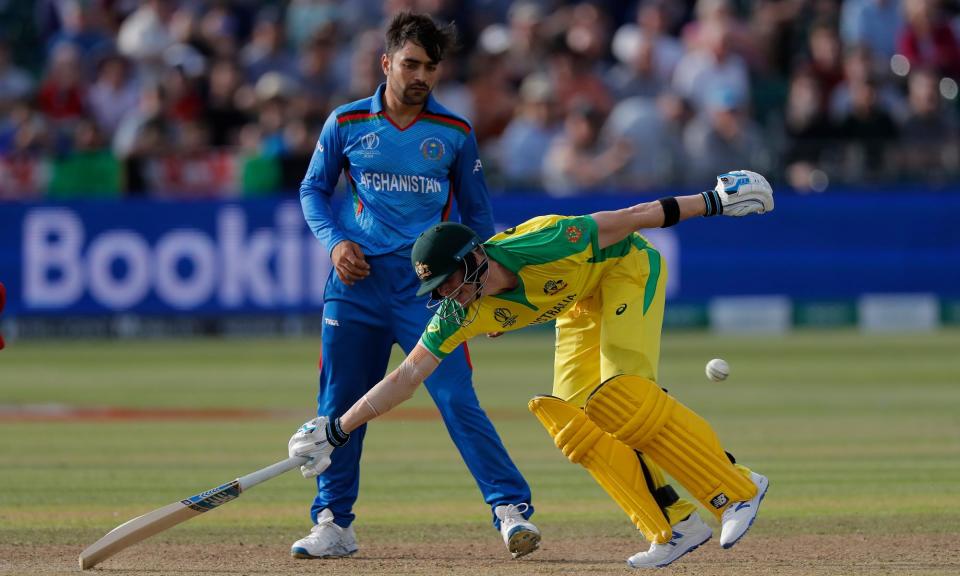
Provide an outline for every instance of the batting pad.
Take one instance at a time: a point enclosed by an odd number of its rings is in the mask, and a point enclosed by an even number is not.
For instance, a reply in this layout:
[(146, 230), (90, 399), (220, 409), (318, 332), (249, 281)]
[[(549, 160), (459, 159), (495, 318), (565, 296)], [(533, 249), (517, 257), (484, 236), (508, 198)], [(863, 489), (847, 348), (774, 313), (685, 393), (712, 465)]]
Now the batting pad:
[(570, 461), (582, 465), (625, 512), (648, 541), (664, 544), (671, 539), (672, 528), (649, 491), (637, 454), (627, 446), (602, 430), (586, 416), (582, 410), (563, 400), (552, 396), (537, 396), (529, 401), (528, 408), (541, 422), (553, 438), (556, 445)]
[(728, 503), (748, 500), (756, 494), (756, 487), (747, 476), (730, 462), (711, 426), (701, 417), (662, 390), (653, 381), (637, 376), (622, 375), (612, 378), (600, 386), (589, 398), (585, 407), (585, 414), (601, 428), (635, 450), (642, 451), (680, 483), (698, 500), (719, 519)]

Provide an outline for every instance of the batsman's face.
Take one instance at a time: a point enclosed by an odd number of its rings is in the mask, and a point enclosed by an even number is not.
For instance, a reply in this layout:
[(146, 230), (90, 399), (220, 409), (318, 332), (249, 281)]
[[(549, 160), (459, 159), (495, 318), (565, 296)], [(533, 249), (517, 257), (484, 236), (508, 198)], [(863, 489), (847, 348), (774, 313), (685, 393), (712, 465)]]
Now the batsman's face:
[(460, 268), (446, 279), (437, 289), (437, 293), (444, 299), (454, 300), (464, 308), (466, 308), (476, 299), (478, 291), (478, 285), (472, 282), (465, 282), (464, 272), (463, 268)]
[(411, 106), (424, 104), (430, 92), (434, 87), (439, 77), (439, 63), (432, 61), (422, 47), (408, 40), (402, 47), (391, 55), (383, 54), (381, 60), (382, 68), (387, 80), (387, 89), (391, 91), (394, 97), (405, 105)]

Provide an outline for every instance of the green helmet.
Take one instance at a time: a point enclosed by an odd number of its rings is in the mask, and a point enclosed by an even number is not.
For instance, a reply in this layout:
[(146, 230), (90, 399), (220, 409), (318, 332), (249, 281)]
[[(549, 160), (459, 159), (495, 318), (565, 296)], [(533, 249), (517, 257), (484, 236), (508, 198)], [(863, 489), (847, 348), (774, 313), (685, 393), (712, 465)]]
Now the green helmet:
[(411, 254), (411, 262), (421, 283), (416, 296), (423, 296), (435, 290), (452, 274), (463, 266), (465, 256), (480, 244), (480, 238), (468, 227), (462, 224), (453, 222), (441, 222), (423, 232), (414, 244)]

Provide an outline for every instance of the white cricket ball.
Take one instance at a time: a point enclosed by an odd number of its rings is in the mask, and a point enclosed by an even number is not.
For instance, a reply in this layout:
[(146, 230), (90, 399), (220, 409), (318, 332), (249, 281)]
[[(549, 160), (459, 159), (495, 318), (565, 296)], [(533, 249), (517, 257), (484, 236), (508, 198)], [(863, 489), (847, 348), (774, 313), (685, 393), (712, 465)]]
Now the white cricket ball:
[(706, 364), (705, 371), (707, 378), (712, 381), (717, 382), (725, 380), (729, 376), (730, 370), (729, 364), (724, 359), (716, 358), (711, 360)]

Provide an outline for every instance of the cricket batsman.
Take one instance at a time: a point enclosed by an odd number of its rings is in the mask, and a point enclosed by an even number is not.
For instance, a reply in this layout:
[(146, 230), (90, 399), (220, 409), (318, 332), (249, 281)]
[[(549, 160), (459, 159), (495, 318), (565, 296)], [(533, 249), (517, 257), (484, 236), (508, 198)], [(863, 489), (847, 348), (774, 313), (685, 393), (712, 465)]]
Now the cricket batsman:
[(289, 441), (289, 454), (313, 457), (301, 470), (308, 476), (325, 468), (358, 427), (404, 402), (450, 352), (477, 334), (504, 332), (556, 320), (556, 349), (552, 395), (534, 397), (528, 405), (566, 457), (586, 468), (651, 543), (649, 549), (631, 556), (626, 562), (633, 568), (665, 567), (710, 539), (713, 531), (700, 518), (693, 503), (680, 498), (663, 476), (665, 470), (721, 523), (720, 546), (730, 549), (752, 525), (768, 486), (767, 478), (733, 462), (708, 422), (660, 388), (657, 376), (667, 271), (660, 254), (637, 230), (671, 225), (698, 216), (763, 214), (774, 209), (772, 190), (763, 175), (741, 169), (718, 176), (716, 187), (701, 194), (667, 198), (585, 216), (540, 216), (482, 241), (468, 228), (451, 222), (434, 225), (421, 234), (412, 249), (412, 262), (420, 283), (419, 293), (433, 295), (436, 312), (406, 360), (342, 414), (332, 413), (306, 423)]
[[(430, 93), (439, 78), (441, 61), (455, 39), (453, 25), (439, 26), (429, 16), (400, 11), (388, 25), (381, 64), (386, 80), (372, 96), (336, 108), (324, 125), (300, 191), (302, 210), (313, 233), (328, 248), (334, 267), (325, 286), (317, 414), (343, 413), (384, 377), (394, 343), (410, 354), (431, 314), (409, 268), (410, 251), (419, 234), (430, 225), (450, 219), (455, 202), (465, 227), (485, 237), (494, 232), (492, 211), (471, 125), (438, 103)], [(448, 350), (425, 384), (455, 444), (491, 510), (492, 520), (514, 558), (533, 552), (541, 537), (529, 518), (534, 513), (529, 486), (510, 457), (475, 395), (468, 352), (465, 345)], [(329, 469), (317, 475), (317, 494), (309, 511), (314, 525), (309, 534), (293, 543), (290, 554), (301, 559), (341, 557), (357, 552), (353, 506), (358, 496), (361, 452), (366, 426), (355, 430), (354, 441), (337, 452)], [(350, 196), (335, 213), (330, 202), (342, 172)]]

